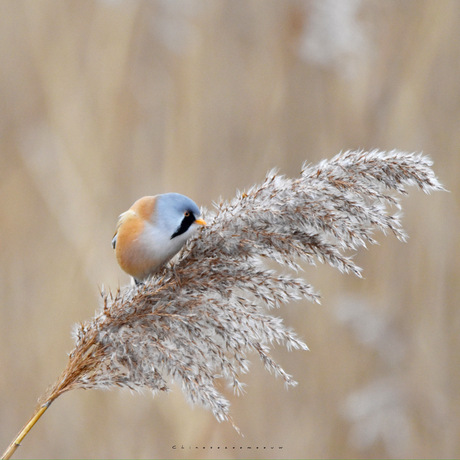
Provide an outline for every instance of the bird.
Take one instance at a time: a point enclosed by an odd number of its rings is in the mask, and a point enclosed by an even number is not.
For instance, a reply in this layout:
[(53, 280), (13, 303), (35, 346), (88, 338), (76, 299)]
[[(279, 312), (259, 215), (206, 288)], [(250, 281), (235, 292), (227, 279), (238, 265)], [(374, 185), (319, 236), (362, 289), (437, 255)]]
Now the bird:
[(165, 193), (153, 196), (145, 196), (139, 199), (126, 211), (120, 214), (112, 241), (112, 245), (119, 265), (127, 273), (132, 276), (136, 284), (141, 284), (151, 275), (155, 273), (179, 251), (191, 235), (201, 226), (206, 226), (206, 222), (200, 218), (201, 211), (192, 199), (178, 193)]

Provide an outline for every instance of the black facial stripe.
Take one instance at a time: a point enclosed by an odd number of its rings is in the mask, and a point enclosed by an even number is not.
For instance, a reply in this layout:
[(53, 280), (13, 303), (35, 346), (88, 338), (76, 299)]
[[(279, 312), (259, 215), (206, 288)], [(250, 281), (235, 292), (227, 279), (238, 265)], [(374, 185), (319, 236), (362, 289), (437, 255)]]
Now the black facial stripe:
[(190, 210), (184, 217), (179, 227), (174, 233), (171, 237), (171, 239), (172, 239), (186, 232), (195, 221), (196, 219), (194, 215)]

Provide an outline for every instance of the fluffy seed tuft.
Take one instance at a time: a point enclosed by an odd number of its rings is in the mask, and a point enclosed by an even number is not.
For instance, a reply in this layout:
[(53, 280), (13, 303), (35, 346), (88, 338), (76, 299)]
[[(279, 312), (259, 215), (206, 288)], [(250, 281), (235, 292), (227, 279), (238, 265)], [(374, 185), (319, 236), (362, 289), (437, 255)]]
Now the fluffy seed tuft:
[(142, 285), (126, 287), (115, 293), (101, 291), (101, 309), (91, 321), (76, 326), (74, 333), (76, 344), (69, 356), (69, 364), (46, 399), (51, 401), (64, 392), (74, 388), (103, 389), (118, 386), (138, 390), (147, 388), (154, 392), (168, 390), (167, 377), (179, 383), (188, 400), (210, 409), (218, 421), (229, 420), (229, 402), (216, 390), (215, 379), (224, 378), (237, 393), (243, 392), (244, 384), (238, 379), (249, 370), (248, 352), (255, 350), (269, 372), (283, 379), (287, 386), (297, 384), (270, 356), (270, 346), (275, 343), (294, 349), (307, 350), (307, 346), (281, 320), (268, 313), (272, 308), (303, 298), (319, 303), (319, 295), (303, 279), (278, 273), (265, 267), (263, 261), (268, 258), (297, 272), (303, 262), (314, 265), (318, 260), (344, 272), (361, 276), (361, 269), (353, 262), (349, 252), (376, 242), (373, 236), (375, 230), (393, 234), (403, 242), (406, 238), (398, 214), (388, 215), (388, 205), (400, 208), (399, 200), (391, 191), (406, 194), (405, 186), (416, 185), (426, 193), (443, 189), (431, 169), (432, 162), (424, 155), (393, 151), (387, 152), (347, 151), (314, 166), (304, 165), (300, 178), (290, 179), (271, 171), (261, 184), (252, 187), (229, 202), (216, 203), (214, 212), (205, 212), (209, 225), (188, 242), (175, 261)]

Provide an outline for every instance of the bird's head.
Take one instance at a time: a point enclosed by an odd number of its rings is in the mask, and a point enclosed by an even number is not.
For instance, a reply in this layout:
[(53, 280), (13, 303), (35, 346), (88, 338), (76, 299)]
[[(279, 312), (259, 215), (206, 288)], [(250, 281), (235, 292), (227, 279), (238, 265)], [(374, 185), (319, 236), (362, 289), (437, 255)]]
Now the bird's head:
[(179, 240), (186, 240), (197, 227), (201, 225), (206, 225), (206, 222), (200, 218), (201, 213), (197, 205), (189, 198), (183, 195), (176, 193), (167, 193), (156, 196), (156, 203), (151, 218), (152, 223), (166, 232), (170, 240), (178, 239)]

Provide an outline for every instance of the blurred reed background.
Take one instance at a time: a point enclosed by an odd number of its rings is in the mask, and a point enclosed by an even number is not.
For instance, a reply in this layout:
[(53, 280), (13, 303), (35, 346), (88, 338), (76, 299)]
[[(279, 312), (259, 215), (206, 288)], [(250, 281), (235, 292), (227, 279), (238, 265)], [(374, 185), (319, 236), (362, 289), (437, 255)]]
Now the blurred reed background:
[(277, 311), (310, 345), (310, 353), (277, 351), (276, 358), (300, 383), (286, 392), (281, 381), (267, 375), (255, 355), (245, 397), (231, 397), (233, 417), (246, 436), (241, 439), (229, 424), (218, 424), (210, 412), (188, 406), (178, 388), (168, 395), (132, 395), (125, 391), (74, 391), (60, 397), (26, 439), (17, 456), (24, 458), (205, 458), (226, 457), (315, 458), (460, 457), (459, 181), (460, 163), (460, 3), (454, 0), (423, 1), (333, 0), (300, 1), (244, 0), (98, 0), (0, 0), (0, 352), (1, 378), (0, 443), (4, 448), (32, 413), (37, 399), (62, 371), (73, 344), (70, 333), (73, 324), (90, 318), (97, 308), (99, 286), (115, 289), (130, 280), (117, 266), (110, 244), (117, 216), (142, 195), (173, 191), (186, 194), (205, 207), (263, 179), (266, 170), (278, 166), (283, 174), (297, 175), (304, 161), (315, 162), (347, 149), (398, 149), (424, 152), (433, 158), (438, 176), (450, 192), (426, 196), (414, 189), (404, 203), (404, 225), (410, 236), (408, 244), (380, 235), (380, 244), (356, 255), (366, 279), (344, 276), (327, 267), (306, 267), (305, 276), (323, 295), (323, 306), (299, 303)]

